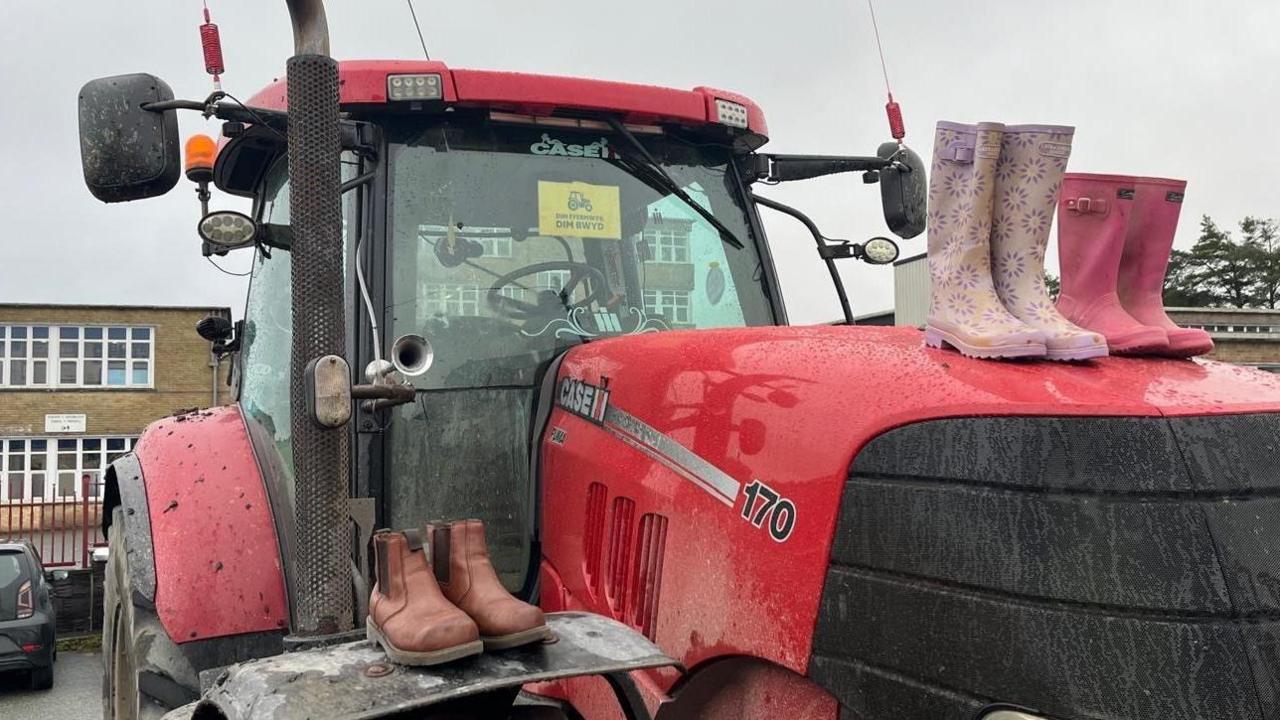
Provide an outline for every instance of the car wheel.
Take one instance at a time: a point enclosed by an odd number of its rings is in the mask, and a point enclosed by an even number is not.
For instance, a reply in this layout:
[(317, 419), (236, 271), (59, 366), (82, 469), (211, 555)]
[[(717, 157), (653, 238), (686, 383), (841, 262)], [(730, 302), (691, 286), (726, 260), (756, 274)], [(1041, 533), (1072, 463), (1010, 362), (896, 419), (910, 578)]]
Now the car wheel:
[[(182, 656), (164, 631), (153, 609), (133, 602), (123, 508), (115, 507), (109, 534), (109, 553), (104, 581), (103, 676), (103, 720), (134, 720), (160, 718), (169, 709), (140, 690), (140, 678), (144, 669), (151, 674), (170, 681), (185, 669), (185, 674), (194, 676), (194, 671), (182, 666)], [(154, 658), (164, 658), (167, 665), (180, 667), (158, 667)]]
[(52, 664), (46, 667), (35, 669), (31, 671), (30, 680), (30, 685), (33, 690), (47, 690), (52, 688), (54, 681), (54, 669)]

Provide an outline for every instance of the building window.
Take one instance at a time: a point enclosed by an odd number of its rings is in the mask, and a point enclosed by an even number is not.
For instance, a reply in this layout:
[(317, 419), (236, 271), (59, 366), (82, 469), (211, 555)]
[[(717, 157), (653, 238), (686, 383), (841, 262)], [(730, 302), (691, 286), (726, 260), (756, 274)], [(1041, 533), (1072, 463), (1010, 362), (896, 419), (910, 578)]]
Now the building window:
[(432, 315), (461, 316), (479, 316), (479, 289), (477, 285), (441, 284), (429, 284), (423, 288), (422, 302), (427, 312)]
[(491, 258), (508, 258), (512, 257), (512, 244), (513, 242), (511, 237), (475, 237), (474, 240), (481, 244), (484, 249), (482, 257)]
[(569, 281), (571, 274), (569, 270), (551, 270), (539, 272), (536, 277), (536, 287), (540, 290), (551, 290), (558, 293), (561, 292)]
[(660, 263), (689, 263), (689, 237), (688, 230), (682, 229), (648, 229), (643, 232), (643, 238), (648, 246), (648, 254), (651, 262)]
[(647, 315), (662, 317), (673, 323), (692, 324), (690, 304), (690, 295), (689, 291), (663, 290), (655, 290), (645, 289), (643, 295), (645, 310)]
[[(483, 250), (482, 257), (495, 258), (512, 258), (513, 239), (508, 228), (472, 228), (468, 227), (465, 234), (456, 231), (455, 236), (476, 242), (482, 246)], [(418, 225), (418, 238), (433, 246), (442, 241), (448, 236), (448, 227), (439, 225)]]
[(149, 388), (153, 386), (154, 358), (154, 331), (153, 327), (100, 326), (0, 325), (0, 388)]
[(526, 297), (526, 289), (513, 285), (507, 285), (499, 288), (499, 294), (503, 297), (513, 300), (524, 302)]
[(91, 499), (100, 499), (102, 491), (101, 476), (107, 465), (133, 448), (136, 437), (39, 437), (35, 438), (0, 439), (0, 502), (16, 503), (60, 502), (84, 499), (84, 484), (87, 476)]

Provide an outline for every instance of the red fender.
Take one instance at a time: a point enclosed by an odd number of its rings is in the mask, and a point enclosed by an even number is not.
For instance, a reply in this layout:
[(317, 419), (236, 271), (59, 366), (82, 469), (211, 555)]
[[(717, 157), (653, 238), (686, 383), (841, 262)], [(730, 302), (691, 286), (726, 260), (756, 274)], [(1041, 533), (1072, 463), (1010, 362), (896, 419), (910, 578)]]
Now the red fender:
[(166, 633), (176, 643), (266, 631), (281, 631), (289, 626), (289, 609), (281, 555), (272, 508), (239, 406), (228, 406), (162, 419), (147, 427), (135, 447), (145, 487), (155, 567), (155, 608)]

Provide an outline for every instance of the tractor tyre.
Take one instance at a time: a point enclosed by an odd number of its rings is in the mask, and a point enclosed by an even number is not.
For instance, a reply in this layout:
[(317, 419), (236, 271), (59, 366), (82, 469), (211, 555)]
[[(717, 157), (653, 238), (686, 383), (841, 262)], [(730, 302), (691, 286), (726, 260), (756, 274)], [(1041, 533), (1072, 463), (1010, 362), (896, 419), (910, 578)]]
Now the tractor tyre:
[(148, 720), (161, 718), (170, 708), (142, 690), (148, 683), (140, 679), (145, 673), (157, 679), (161, 686), (188, 685), (179, 679), (194, 677), (194, 672), (184, 660), (182, 653), (166, 634), (153, 608), (134, 601), (131, 589), (131, 577), (126, 542), (124, 510), (118, 506), (114, 510), (109, 535), (109, 553), (104, 581), (104, 619), (102, 653), (104, 663), (103, 684), (103, 720)]

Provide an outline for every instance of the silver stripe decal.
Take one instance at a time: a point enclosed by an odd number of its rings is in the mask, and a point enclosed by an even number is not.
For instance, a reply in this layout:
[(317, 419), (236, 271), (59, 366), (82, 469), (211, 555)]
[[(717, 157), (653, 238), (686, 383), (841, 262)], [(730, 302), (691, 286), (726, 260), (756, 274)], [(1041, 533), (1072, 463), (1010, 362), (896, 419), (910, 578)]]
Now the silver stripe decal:
[(697, 485), (717, 499), (730, 507), (734, 506), (741, 488), (741, 483), (676, 441), (611, 403), (606, 408), (604, 416), (604, 427), (619, 438), (658, 461), (681, 476)]

